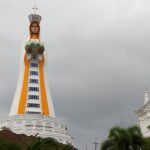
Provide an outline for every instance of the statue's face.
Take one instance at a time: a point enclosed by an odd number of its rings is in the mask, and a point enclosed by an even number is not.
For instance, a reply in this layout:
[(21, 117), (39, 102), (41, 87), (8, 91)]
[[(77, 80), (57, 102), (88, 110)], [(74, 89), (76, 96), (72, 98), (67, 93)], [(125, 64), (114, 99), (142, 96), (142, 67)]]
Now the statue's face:
[(33, 23), (31, 26), (31, 30), (30, 28), (32, 34), (38, 34), (39, 32), (39, 25), (37, 23)]

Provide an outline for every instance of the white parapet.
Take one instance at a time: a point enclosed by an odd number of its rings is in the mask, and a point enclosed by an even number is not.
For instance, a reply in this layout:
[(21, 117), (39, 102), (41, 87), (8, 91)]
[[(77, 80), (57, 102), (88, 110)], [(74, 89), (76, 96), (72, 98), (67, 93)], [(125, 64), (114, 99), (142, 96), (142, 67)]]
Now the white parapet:
[(8, 128), (12, 131), (17, 134), (24, 134), (30, 136), (30, 135), (34, 136), (34, 135), (39, 137), (44, 138), (50, 137), (55, 139), (59, 142), (65, 144), (69, 144), (73, 145), (73, 139), (71, 136), (67, 135), (67, 129), (66, 125), (61, 122), (55, 118), (43, 116), (41, 115), (29, 115), (25, 114), (27, 115), (18, 115), (10, 117), (6, 120), (1, 120), (0, 125), (0, 129), (4, 128), (4, 127)]

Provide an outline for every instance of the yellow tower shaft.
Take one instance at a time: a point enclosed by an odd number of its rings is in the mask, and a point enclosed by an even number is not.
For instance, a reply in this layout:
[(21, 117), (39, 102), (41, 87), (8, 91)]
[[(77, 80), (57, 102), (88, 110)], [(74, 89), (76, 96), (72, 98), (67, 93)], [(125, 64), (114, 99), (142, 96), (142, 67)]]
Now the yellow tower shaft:
[(25, 66), (23, 67), (25, 67), (24, 72), (24, 78), (21, 92), (19, 104), (18, 110), (18, 114), (24, 114), (25, 112), (26, 103), (27, 99), (27, 95), (28, 85), (29, 71), (29, 59), (28, 61), (26, 54), (24, 57), (24, 62)]

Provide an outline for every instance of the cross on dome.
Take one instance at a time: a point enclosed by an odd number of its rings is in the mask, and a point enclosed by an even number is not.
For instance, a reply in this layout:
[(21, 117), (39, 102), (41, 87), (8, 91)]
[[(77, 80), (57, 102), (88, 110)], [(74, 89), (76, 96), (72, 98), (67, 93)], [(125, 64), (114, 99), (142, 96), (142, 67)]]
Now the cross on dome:
[(38, 9), (35, 3), (34, 7), (32, 7), (34, 14), (37, 14)]

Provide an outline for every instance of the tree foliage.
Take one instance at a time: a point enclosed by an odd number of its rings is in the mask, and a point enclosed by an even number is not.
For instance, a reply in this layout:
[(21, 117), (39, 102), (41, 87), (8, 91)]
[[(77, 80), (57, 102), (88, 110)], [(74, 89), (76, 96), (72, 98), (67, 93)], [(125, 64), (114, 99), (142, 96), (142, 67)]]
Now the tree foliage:
[(8, 140), (4, 140), (0, 139), (0, 150), (78, 150), (73, 147), (74, 146), (69, 145), (65, 145), (57, 142), (55, 139), (49, 138), (41, 139), (43, 138), (36, 138), (34, 139), (29, 142), (30, 141), (22, 143), (21, 143)]
[(74, 146), (69, 145), (65, 145), (58, 143), (55, 139), (49, 138), (41, 139), (43, 138), (37, 138), (32, 141), (33, 142), (27, 143), (26, 150), (76, 150), (72, 147)]
[(9, 141), (5, 140), (0, 140), (0, 150), (21, 150), (22, 148), (21, 144), (19, 143)]
[(142, 135), (141, 131), (139, 127), (135, 125), (136, 126), (131, 126), (127, 128), (123, 128), (119, 126), (116, 126), (110, 129), (109, 134), (106, 140), (104, 141), (103, 142), (101, 146), (101, 150), (150, 150), (150, 138), (144, 138)]

